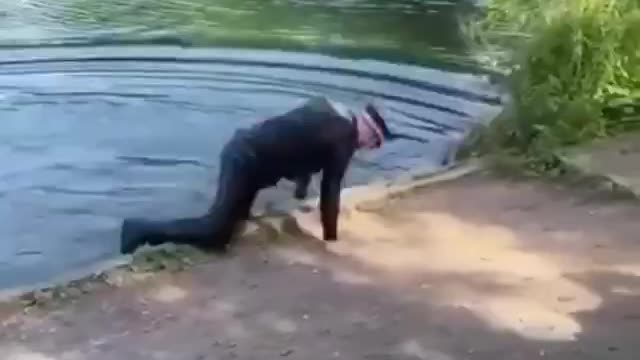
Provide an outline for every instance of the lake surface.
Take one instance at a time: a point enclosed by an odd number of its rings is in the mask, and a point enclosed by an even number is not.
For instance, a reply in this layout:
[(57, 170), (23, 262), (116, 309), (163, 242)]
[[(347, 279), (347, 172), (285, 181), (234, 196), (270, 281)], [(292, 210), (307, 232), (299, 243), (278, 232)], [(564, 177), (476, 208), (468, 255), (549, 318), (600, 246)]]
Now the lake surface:
[[(0, 3), (0, 182), (0, 289), (43, 282), (118, 256), (118, 231), (123, 216), (173, 217), (199, 214), (207, 208), (214, 194), (219, 151), (233, 131), (292, 108), (309, 97), (324, 94), (350, 103), (372, 98), (385, 102), (395, 115), (389, 125), (397, 131), (413, 136), (415, 140), (399, 140), (374, 153), (357, 155), (347, 177), (346, 185), (361, 184), (417, 167), (437, 170), (451, 139), (476, 122), (485, 121), (498, 110), (496, 94), (484, 76), (474, 73), (457, 29), (456, 17), (469, 11), (472, 5), (464, 1), (401, 1), (133, 0), (26, 0)], [(290, 190), (273, 190), (260, 197), (256, 210), (289, 198)]]

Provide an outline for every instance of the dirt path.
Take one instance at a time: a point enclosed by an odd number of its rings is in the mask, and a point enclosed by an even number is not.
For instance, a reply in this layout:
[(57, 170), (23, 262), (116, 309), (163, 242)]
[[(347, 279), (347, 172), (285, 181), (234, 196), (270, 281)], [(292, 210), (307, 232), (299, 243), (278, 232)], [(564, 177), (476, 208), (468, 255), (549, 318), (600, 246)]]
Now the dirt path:
[(383, 208), (363, 213), (353, 213), (343, 220), (342, 241), (326, 247), (319, 241), (303, 238), (289, 239), (265, 246), (243, 242), (229, 256), (182, 273), (160, 273), (138, 288), (105, 289), (80, 297), (76, 302), (51, 310), (35, 310), (29, 313), (7, 311), (0, 316), (0, 360), (168, 359), (175, 360), (233, 359), (427, 359), (431, 360), (498, 359), (635, 359), (640, 352), (640, 207), (629, 202), (597, 199), (581, 191), (558, 190), (548, 185), (510, 182), (478, 175), (417, 191), (387, 203)]

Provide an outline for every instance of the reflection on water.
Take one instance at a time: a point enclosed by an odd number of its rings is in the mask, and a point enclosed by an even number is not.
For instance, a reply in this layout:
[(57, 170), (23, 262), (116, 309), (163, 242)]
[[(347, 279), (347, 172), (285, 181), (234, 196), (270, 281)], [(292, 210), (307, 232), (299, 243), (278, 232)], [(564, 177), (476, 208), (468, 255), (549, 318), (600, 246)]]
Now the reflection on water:
[(35, 44), (139, 41), (204, 45), (283, 49), (335, 51), (342, 53), (383, 56), (396, 59), (432, 62), (437, 58), (451, 62), (464, 63), (465, 47), (458, 30), (459, 17), (473, 10), (473, 0), (293, 0), (28, 0), (2, 3), (4, 17), (0, 23), (0, 44)]
[[(197, 214), (206, 209), (214, 193), (218, 152), (234, 130), (287, 110), (315, 94), (325, 94), (349, 102), (372, 98), (386, 102), (394, 114), (390, 125), (420, 141), (400, 140), (377, 152), (355, 158), (346, 184), (361, 183), (414, 167), (437, 168), (450, 138), (497, 110), (494, 94), (483, 78), (463, 72), (369, 60), (346, 59), (299, 52), (218, 47), (188, 48), (165, 46), (84, 46), (30, 47), (25, 45), (84, 42), (88, 45), (108, 33), (112, 42), (172, 36), (205, 44), (316, 50), (332, 45), (347, 50), (372, 49), (383, 54), (388, 50), (429, 59), (437, 50), (458, 56), (464, 52), (457, 38), (454, 16), (463, 2), (429, 1), (354, 1), (72, 0), (28, 0), (0, 4), (0, 43), (22, 45), (0, 50), (0, 163), (0, 216), (3, 220), (0, 238), (0, 288), (41, 281), (117, 255), (118, 227), (122, 217), (148, 215), (167, 217)], [(270, 198), (290, 198), (290, 194), (276, 191), (256, 205), (263, 208)]]

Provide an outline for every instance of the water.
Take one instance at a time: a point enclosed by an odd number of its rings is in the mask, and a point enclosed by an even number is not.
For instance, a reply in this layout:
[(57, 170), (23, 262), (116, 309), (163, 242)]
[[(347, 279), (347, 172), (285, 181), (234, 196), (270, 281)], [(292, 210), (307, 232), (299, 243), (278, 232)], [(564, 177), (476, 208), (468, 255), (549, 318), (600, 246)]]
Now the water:
[[(436, 169), (451, 138), (477, 121), (484, 121), (497, 110), (494, 93), (485, 78), (465, 70), (466, 56), (462, 41), (456, 35), (455, 16), (467, 10), (466, 3), (438, 1), (252, 1), (50, 0), (0, 1), (0, 162), (4, 165), (0, 171), (0, 288), (37, 283), (118, 256), (118, 232), (121, 219), (128, 216), (172, 217), (198, 214), (206, 209), (214, 194), (218, 153), (233, 131), (289, 109), (310, 97), (321, 93), (348, 102), (371, 98), (384, 100), (395, 114), (389, 126), (417, 139), (397, 141), (376, 152), (356, 156), (345, 185), (364, 183), (417, 167)], [(269, 201), (291, 197), (288, 192), (274, 190), (261, 197), (255, 208), (264, 208)]]

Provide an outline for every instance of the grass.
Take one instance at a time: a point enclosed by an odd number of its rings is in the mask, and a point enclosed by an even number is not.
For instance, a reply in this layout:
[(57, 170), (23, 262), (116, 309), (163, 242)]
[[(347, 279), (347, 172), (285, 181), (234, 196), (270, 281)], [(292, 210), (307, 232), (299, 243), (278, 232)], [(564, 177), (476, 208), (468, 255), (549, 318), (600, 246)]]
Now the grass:
[(467, 22), (465, 32), (471, 44), (487, 65), (506, 73), (506, 83), (513, 100), (490, 128), (483, 145), (485, 151), (519, 157), (521, 165), (536, 171), (548, 171), (559, 168), (554, 152), (558, 147), (574, 145), (640, 128), (640, 0), (491, 0), (483, 13)]

